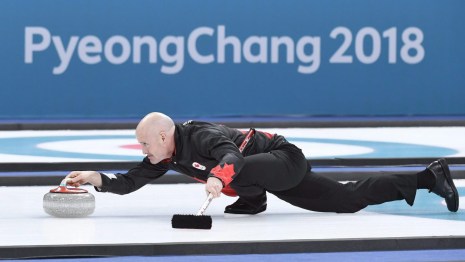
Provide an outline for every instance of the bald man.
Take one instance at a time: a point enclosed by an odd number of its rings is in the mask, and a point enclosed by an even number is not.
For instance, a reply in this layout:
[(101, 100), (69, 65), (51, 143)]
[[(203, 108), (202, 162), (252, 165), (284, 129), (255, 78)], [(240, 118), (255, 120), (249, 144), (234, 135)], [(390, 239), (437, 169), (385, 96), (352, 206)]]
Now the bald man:
[(342, 184), (312, 172), (307, 160), (300, 149), (280, 135), (256, 131), (241, 154), (238, 148), (245, 138), (244, 132), (221, 125), (196, 121), (189, 121), (183, 124), (175, 124), (171, 118), (161, 113), (155, 112), (147, 115), (141, 120), (136, 129), (136, 136), (146, 157), (135, 167), (124, 174), (107, 174), (94, 171), (73, 171), (67, 177), (72, 179), (67, 183), (75, 187), (87, 183), (94, 185), (97, 191), (121, 194), (128, 194), (165, 174), (170, 169), (192, 177), (206, 184), (205, 190), (217, 198), (222, 193), (231, 196), (239, 196), (238, 200), (225, 208), (225, 213), (236, 214), (257, 214), (267, 209), (266, 194), (268, 192), (291, 204), (308, 210), (324, 212), (351, 213), (359, 211), (367, 206), (397, 200), (405, 200), (409, 205), (413, 205), (417, 189), (427, 189), (445, 199), (449, 211), (457, 212), (459, 204), (459, 196), (444, 158), (434, 162), (417, 174), (398, 174), (378, 176), (369, 176), (361, 181)]

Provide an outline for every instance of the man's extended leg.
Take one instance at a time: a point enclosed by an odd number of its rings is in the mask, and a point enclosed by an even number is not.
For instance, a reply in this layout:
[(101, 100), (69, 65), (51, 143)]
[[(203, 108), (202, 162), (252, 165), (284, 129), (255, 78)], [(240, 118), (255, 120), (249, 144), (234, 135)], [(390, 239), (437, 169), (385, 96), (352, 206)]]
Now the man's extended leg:
[(413, 175), (391, 175), (371, 177), (357, 182), (351, 182), (343, 184), (312, 172), (309, 172), (298, 186), (285, 191), (271, 192), (279, 198), (296, 206), (309, 210), (323, 212), (352, 213), (360, 210), (371, 204), (378, 204), (388, 201), (405, 199), (412, 206), (416, 191), (416, 177)]
[(378, 204), (391, 201), (404, 199), (409, 205), (413, 205), (417, 189), (422, 188), (426, 188), (446, 199), (449, 210), (455, 212), (458, 208), (458, 194), (448, 170), (447, 163), (442, 160), (434, 162), (423, 171), (417, 174), (403, 174), (375, 176), (356, 182), (351, 182), (344, 184), (338, 182), (314, 173), (309, 172), (301, 183), (297, 186), (288, 190), (270, 192), (285, 201), (302, 208), (315, 211), (326, 212), (349, 213), (356, 212), (364, 208), (369, 205)]

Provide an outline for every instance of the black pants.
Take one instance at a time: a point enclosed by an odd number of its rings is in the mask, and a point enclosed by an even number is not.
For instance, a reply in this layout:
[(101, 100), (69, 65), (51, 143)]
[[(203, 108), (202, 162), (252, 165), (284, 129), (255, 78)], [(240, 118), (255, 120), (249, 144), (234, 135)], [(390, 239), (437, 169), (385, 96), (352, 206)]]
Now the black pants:
[(243, 168), (231, 184), (241, 198), (254, 206), (259, 205), (264, 200), (266, 192), (272, 193), (281, 199), (295, 206), (314, 211), (326, 212), (349, 213), (356, 212), (369, 205), (378, 204), (390, 201), (404, 199), (409, 205), (413, 205), (417, 188), (417, 177), (412, 174), (404, 174), (373, 176), (356, 182), (342, 183), (317, 174), (311, 171), (307, 161), (299, 148), (291, 144), (286, 144), (268, 153), (262, 153), (245, 157), (245, 164)]

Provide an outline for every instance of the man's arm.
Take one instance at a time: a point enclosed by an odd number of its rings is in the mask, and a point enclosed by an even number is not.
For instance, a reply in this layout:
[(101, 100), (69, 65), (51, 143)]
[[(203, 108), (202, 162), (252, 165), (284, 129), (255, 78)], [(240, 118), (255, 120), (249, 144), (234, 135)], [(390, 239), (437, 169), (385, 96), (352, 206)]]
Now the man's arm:
[(244, 164), (244, 159), (236, 144), (229, 138), (216, 130), (207, 130), (209, 131), (199, 132), (194, 139), (196, 146), (201, 154), (211, 157), (218, 160), (218, 165), (211, 169), (206, 185), (206, 191), (212, 193), (214, 197), (219, 197), (223, 187), (227, 186), (241, 170)]
[(72, 186), (79, 186), (88, 183), (92, 184), (98, 192), (110, 192), (122, 195), (130, 193), (137, 190), (153, 180), (160, 177), (168, 171), (168, 164), (162, 163), (154, 165), (145, 157), (144, 160), (125, 174), (119, 173), (115, 174), (101, 173), (94, 171), (73, 171), (66, 177), (72, 179), (67, 183)]

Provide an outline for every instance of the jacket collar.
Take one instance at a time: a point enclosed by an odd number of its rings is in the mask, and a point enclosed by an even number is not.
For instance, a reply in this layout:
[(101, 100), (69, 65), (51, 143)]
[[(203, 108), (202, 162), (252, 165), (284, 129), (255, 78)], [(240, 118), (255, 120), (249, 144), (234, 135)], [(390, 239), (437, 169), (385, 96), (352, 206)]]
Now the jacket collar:
[(182, 141), (182, 137), (184, 129), (184, 127), (180, 124), (175, 124), (175, 130), (174, 137), (175, 147), (172, 158), (174, 162), (176, 159), (176, 155), (180, 153), (182, 150), (183, 146)]

